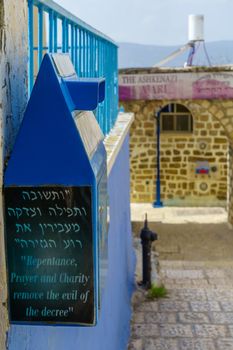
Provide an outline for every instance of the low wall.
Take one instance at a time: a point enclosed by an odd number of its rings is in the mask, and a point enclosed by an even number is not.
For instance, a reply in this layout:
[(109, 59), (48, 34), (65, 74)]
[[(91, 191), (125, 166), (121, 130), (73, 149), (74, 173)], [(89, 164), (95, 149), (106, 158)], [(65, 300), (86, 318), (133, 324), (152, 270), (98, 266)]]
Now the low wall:
[(105, 288), (103, 292), (102, 304), (99, 321), (97, 327), (79, 327), (23, 326), (15, 325), (11, 326), (8, 334), (7, 349), (10, 350), (67, 350), (121, 350), (126, 349), (130, 330), (131, 307), (130, 302), (134, 284), (134, 279), (135, 259), (132, 246), (130, 215), (129, 163), (129, 127), (132, 119), (132, 115), (121, 115), (118, 119), (116, 125), (111, 134), (106, 141), (106, 147), (108, 154), (108, 185), (109, 195), (110, 217), (108, 249), (109, 262), (108, 271)]

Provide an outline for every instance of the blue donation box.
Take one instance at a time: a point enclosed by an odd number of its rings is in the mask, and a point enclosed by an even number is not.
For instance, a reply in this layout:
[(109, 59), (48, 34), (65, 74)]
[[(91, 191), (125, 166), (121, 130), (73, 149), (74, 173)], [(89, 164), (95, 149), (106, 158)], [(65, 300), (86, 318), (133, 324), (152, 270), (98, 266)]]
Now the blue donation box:
[(4, 183), (4, 200), (5, 234), (7, 253), (7, 260), (10, 322), (24, 324), (50, 324), (93, 325), (97, 323), (100, 295), (99, 270), (100, 250), (106, 249), (107, 233), (107, 188), (106, 153), (103, 143), (103, 135), (92, 111), (104, 100), (105, 90), (105, 79), (78, 79), (68, 54), (46, 54), (43, 61), (26, 110), (24, 118), (5, 172)]

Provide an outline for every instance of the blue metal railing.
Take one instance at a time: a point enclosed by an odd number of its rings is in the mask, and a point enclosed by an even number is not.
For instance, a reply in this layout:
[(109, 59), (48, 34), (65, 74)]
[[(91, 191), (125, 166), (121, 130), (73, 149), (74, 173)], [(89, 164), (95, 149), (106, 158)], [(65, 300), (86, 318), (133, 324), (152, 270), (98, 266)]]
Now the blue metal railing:
[(71, 58), (79, 77), (104, 77), (106, 80), (106, 97), (104, 102), (100, 104), (96, 112), (96, 117), (104, 133), (107, 134), (112, 127), (116, 119), (118, 111), (118, 69), (117, 52), (118, 48), (115, 42), (105, 35), (79, 19), (51, 0), (28, 0), (29, 30), (29, 95), (31, 91), (40, 65), (45, 52), (68, 52)]

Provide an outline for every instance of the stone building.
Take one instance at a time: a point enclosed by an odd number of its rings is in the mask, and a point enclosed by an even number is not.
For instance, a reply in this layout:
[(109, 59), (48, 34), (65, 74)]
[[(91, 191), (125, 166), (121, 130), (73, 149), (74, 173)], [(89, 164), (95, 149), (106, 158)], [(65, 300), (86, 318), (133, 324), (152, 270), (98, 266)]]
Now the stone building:
[(233, 67), (190, 67), (173, 69), (158, 68), (148, 69), (125, 69), (120, 71), (119, 81), (120, 89), (120, 101), (126, 111), (131, 111), (135, 113), (135, 120), (131, 128), (131, 139), (130, 143), (131, 159), (131, 202), (154, 202), (156, 197), (157, 161), (157, 119), (159, 115), (160, 137), (160, 164), (161, 198), (164, 205), (189, 206), (226, 206), (228, 196), (231, 203), (231, 182), (232, 174), (231, 149), (233, 142)]

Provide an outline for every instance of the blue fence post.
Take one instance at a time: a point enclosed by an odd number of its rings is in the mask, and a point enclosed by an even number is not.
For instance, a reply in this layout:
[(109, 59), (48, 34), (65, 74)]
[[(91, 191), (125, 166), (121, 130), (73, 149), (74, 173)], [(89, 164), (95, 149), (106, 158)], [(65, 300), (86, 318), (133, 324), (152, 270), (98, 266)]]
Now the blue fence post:
[(88, 56), (90, 56), (89, 49), (89, 36), (88, 32), (85, 33), (86, 41), (86, 61), (85, 76), (88, 77), (89, 75), (89, 61), (90, 57)]
[(39, 19), (38, 24), (39, 25), (38, 32), (38, 67), (39, 67), (42, 61), (43, 57), (43, 28), (44, 24), (43, 17), (43, 7), (41, 4), (38, 8), (38, 15)]
[(66, 40), (67, 35), (66, 26), (66, 19), (63, 19), (62, 24), (62, 52), (65, 53), (66, 51), (66, 42), (67, 38)]
[(49, 52), (53, 52), (54, 46), (54, 19), (53, 10), (50, 10), (49, 13)]
[(29, 96), (32, 90), (34, 79), (34, 37), (34, 29), (33, 31), (34, 25), (33, 7), (33, 3), (32, 0), (29, 0), (28, 3), (28, 12), (29, 24), (28, 28), (29, 42), (29, 88), (28, 86), (29, 94)]
[(78, 30), (77, 26), (74, 26), (74, 63), (76, 71), (79, 77), (78, 68)]
[(86, 45), (87, 49), (86, 54), (86, 65), (87, 63), (86, 70), (86, 76), (89, 77), (90, 75), (90, 36), (88, 31), (86, 34)]
[(86, 56), (87, 58), (86, 49), (87, 49), (86, 44), (86, 33), (87, 32), (83, 31), (83, 76), (87, 75), (86, 74)]
[(53, 52), (55, 52), (56, 54), (57, 50), (57, 17), (54, 13), (53, 20), (54, 24), (53, 25), (54, 32), (53, 34), (53, 38), (54, 42), (53, 40), (54, 45)]
[(75, 25), (71, 24), (71, 59), (74, 63), (75, 65), (75, 31), (74, 26)]
[(93, 37), (90, 33), (90, 77), (93, 77), (94, 75), (93, 64), (94, 58), (93, 43)]
[(81, 70), (82, 54), (82, 32), (80, 28), (79, 29), (79, 51), (78, 55), (79, 59), (78, 70), (78, 75), (81, 76)]

